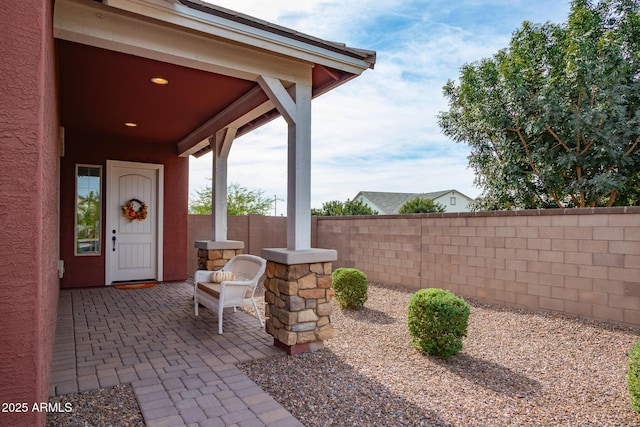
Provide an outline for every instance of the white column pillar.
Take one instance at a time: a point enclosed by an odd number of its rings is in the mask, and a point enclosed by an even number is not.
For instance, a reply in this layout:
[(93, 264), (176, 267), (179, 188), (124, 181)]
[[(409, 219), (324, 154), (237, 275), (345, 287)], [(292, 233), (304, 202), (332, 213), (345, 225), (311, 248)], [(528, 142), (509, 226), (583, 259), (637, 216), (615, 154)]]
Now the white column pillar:
[(227, 241), (227, 161), (230, 148), (236, 133), (237, 129), (233, 128), (225, 128), (211, 138), (211, 143), (213, 147), (212, 172), (213, 181), (212, 186), (212, 241), (217, 242), (222, 242)]
[(274, 103), (288, 124), (288, 174), (287, 211), (287, 249), (293, 251), (309, 250), (311, 246), (310, 187), (311, 147), (311, 102), (312, 88), (311, 83), (295, 83), (287, 90), (279, 79), (262, 76), (258, 80), (260, 85)]
[(288, 190), (287, 201), (288, 205), (287, 216), (287, 249), (292, 250), (306, 250), (311, 248), (311, 216), (310, 212), (311, 170), (311, 85), (295, 84), (292, 95), (296, 106), (296, 123), (289, 124), (288, 135)]

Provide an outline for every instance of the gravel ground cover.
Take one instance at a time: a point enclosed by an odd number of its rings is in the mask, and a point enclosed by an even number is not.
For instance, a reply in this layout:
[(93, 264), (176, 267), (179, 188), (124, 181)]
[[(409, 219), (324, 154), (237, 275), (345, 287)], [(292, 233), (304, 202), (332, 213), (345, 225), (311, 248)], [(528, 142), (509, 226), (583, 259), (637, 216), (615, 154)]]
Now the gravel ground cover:
[(640, 416), (631, 409), (626, 382), (627, 352), (640, 338), (640, 331), (551, 314), (539, 314), (487, 305), (468, 300), (472, 306), (467, 337), (462, 352), (446, 361), (422, 354), (412, 347), (406, 326), (406, 308), (412, 292), (378, 284), (370, 284), (368, 300), (363, 310), (355, 312), (341, 310), (336, 303), (332, 317), (336, 337), (326, 342), (326, 349), (291, 357), (279, 357), (241, 364), (239, 368), (308, 427), (353, 425), (372, 426), (420, 425), (426, 426), (640, 426)]
[[(552, 314), (539, 314), (487, 305), (468, 300), (472, 307), (467, 337), (462, 352), (446, 361), (422, 354), (412, 347), (406, 326), (406, 308), (411, 295), (410, 291), (373, 283), (369, 286), (369, 298), (363, 310), (355, 312), (342, 310), (335, 303), (332, 319), (337, 334), (323, 350), (291, 357), (283, 356), (240, 364), (240, 369), (307, 426), (582, 426), (640, 426), (640, 416), (631, 409), (626, 382), (627, 352), (640, 338), (639, 330), (580, 320)], [(51, 400), (72, 403), (74, 412), (49, 414), (46, 426), (145, 426), (134, 395), (129, 385), (115, 387), (57, 397)]]
[(52, 412), (47, 414), (47, 427), (144, 427), (145, 423), (133, 390), (128, 384), (116, 386), (50, 398), (50, 402), (58, 402), (62, 408), (67, 404), (71, 404), (72, 412)]

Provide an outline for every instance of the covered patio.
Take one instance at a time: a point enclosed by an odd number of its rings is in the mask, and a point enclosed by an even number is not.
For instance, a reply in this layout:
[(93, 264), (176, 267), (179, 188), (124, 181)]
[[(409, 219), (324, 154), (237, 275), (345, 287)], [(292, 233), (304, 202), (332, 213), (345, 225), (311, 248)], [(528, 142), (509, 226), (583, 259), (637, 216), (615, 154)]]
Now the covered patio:
[[(272, 264), (267, 269), (272, 290), (280, 293), (280, 280), (292, 284), (286, 295), (294, 296), (295, 280), (313, 281), (315, 289), (301, 289), (299, 297), (309, 299), (300, 319), (313, 319), (314, 330), (293, 330), (299, 313), (290, 307), (277, 313), (281, 319), (266, 324), (272, 338), (293, 353), (318, 348), (333, 335), (328, 314), (311, 307), (325, 307), (331, 296), (327, 279), (337, 252), (310, 247), (311, 99), (335, 89), (374, 67), (376, 53), (310, 36), (197, 0), (48, 0), (23, 2), (18, 9), (6, 4), (0, 17), (3, 43), (0, 79), (5, 90), (0, 107), (3, 146), (0, 209), (3, 221), (3, 267), (0, 273), (0, 320), (4, 327), (0, 339), (1, 401), (39, 403), (47, 399), (51, 379), (54, 393), (124, 381), (146, 381), (133, 366), (157, 375), (156, 383), (144, 387), (166, 389), (159, 376), (168, 372), (139, 356), (138, 350), (121, 352), (112, 348), (144, 349), (171, 361), (157, 343), (199, 351), (193, 342), (171, 342), (196, 337), (197, 328), (183, 336), (167, 330), (168, 314), (140, 296), (163, 288), (137, 291), (135, 307), (127, 307), (128, 302), (105, 303), (102, 296), (117, 295), (117, 289), (103, 289), (117, 283), (134, 281), (181, 282), (194, 272), (187, 270), (187, 252), (197, 250), (187, 245), (188, 157), (213, 152), (214, 217), (210, 237), (196, 248), (206, 254), (244, 249), (227, 238), (226, 209), (227, 158), (236, 139), (280, 116), (287, 125), (287, 235), (286, 247), (268, 248), (260, 254)], [(45, 413), (0, 413), (0, 425), (44, 425)], [(85, 304), (88, 318), (67, 331), (70, 310), (67, 299), (73, 301), (71, 313)], [(51, 370), (56, 329), (78, 341), (57, 344), (55, 369)], [(95, 359), (59, 364), (59, 356), (73, 345), (71, 354)], [(204, 334), (207, 350), (216, 357), (216, 338)], [(135, 202), (136, 219), (122, 215)], [(64, 290), (87, 287), (102, 288), (94, 290)], [(268, 347), (271, 340), (260, 332)]]
[(239, 310), (226, 316), (224, 335), (216, 334), (216, 317), (208, 310), (202, 310), (198, 318), (193, 315), (193, 284), (186, 282), (160, 283), (152, 288), (125, 290), (111, 287), (62, 290), (60, 295), (52, 374), (49, 391), (51, 397), (129, 383), (134, 391), (147, 426), (212, 425), (229, 425), (239, 423), (252, 423), (256, 425), (301, 425), (292, 415), (236, 368), (236, 363), (283, 354), (282, 350), (273, 346), (273, 340), (251, 315)]

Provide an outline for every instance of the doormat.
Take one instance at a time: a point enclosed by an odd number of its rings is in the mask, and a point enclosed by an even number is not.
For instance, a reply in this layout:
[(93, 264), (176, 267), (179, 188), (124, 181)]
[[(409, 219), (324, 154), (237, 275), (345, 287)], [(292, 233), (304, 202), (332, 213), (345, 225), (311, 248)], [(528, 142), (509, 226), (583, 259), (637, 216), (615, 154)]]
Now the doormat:
[(124, 284), (114, 285), (115, 288), (120, 289), (137, 289), (148, 288), (152, 287), (156, 285), (156, 283), (134, 283), (130, 284)]

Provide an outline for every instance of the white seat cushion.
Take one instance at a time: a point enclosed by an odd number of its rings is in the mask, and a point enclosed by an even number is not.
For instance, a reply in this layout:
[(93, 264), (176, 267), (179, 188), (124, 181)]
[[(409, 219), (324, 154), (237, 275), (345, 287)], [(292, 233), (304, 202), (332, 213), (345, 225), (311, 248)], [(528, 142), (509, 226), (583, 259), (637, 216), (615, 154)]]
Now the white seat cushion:
[(206, 282), (202, 283), (198, 283), (197, 287), (200, 290), (218, 299), (220, 298), (220, 291), (221, 287), (220, 283)]
[[(198, 282), (198, 288), (204, 292), (218, 299), (220, 298), (221, 283), (212, 282)], [(250, 298), (252, 293), (250, 288), (247, 288), (245, 293), (244, 298)]]

